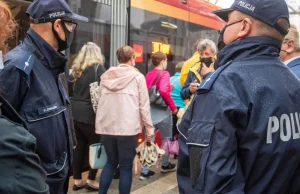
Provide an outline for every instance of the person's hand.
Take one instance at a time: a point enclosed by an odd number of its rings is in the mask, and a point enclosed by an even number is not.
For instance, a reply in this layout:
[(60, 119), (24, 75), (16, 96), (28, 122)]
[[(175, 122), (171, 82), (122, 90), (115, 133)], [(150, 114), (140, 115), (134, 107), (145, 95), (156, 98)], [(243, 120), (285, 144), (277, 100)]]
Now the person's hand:
[(76, 148), (76, 146), (73, 146), (74, 151)]
[(176, 111), (175, 109), (172, 113), (175, 115), (177, 114), (178, 110), (176, 107)]
[(194, 92), (195, 94), (198, 88), (197, 84), (197, 80), (193, 80), (195, 81), (192, 83), (191, 82), (189, 87), (190, 93), (194, 94)]
[(201, 71), (200, 73), (202, 77), (211, 72), (214, 72), (215, 71), (212, 63), (208, 68), (206, 65), (204, 65), (202, 66)]
[(172, 84), (170, 86), (171, 90), (173, 90), (175, 86)]
[(149, 135), (151, 136), (147, 135), (146, 140), (147, 142), (151, 142), (153, 137), (153, 135)]

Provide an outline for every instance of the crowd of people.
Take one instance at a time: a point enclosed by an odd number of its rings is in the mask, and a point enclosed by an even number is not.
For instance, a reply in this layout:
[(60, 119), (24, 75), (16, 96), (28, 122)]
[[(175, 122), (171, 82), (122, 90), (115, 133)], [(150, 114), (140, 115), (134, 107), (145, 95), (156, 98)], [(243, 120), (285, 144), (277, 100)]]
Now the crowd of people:
[[(138, 134), (144, 133), (146, 142), (153, 142), (158, 129), (164, 141), (177, 139), (179, 144), (178, 164), (171, 163), (169, 153), (162, 156), (160, 169), (161, 173), (177, 171), (178, 187), (181, 194), (245, 193), (250, 194), (300, 194), (299, 178), (300, 168), (300, 125), (299, 121), (300, 105), (300, 38), (298, 29), (289, 23), (289, 12), (285, 0), (236, 0), (229, 9), (215, 11), (214, 13), (228, 24), (220, 32), (220, 36), (217, 46), (212, 40), (204, 39), (197, 41), (195, 45), (195, 52), (189, 60), (179, 62), (175, 68), (176, 72), (172, 78), (167, 70), (167, 55), (161, 52), (154, 53), (151, 57), (153, 69), (144, 76), (135, 66), (135, 51), (129, 46), (122, 46), (115, 52), (119, 65), (105, 69), (101, 48), (96, 43), (88, 42), (83, 46), (72, 64), (70, 74), (67, 64), (68, 58), (61, 52), (70, 47), (78, 21), (88, 22), (87, 18), (73, 13), (65, 0), (34, 0), (27, 10), (30, 22), (30, 27), (23, 42), (15, 48), (7, 53), (6, 41), (12, 36), (17, 25), (7, 4), (0, 0), (0, 50), (5, 53), (4, 67), (0, 73), (0, 133), (2, 181), (0, 193), (41, 194), (67, 194), (69, 185), (70, 169), (73, 168), (74, 183), (73, 190), (79, 190), (83, 188), (103, 194), (107, 193), (115, 174), (119, 174), (119, 194), (130, 194), (133, 176), (133, 164), (138, 144)], [(97, 169), (89, 169), (87, 180), (83, 180), (82, 173), (89, 146), (100, 142), (104, 145), (107, 156), (107, 162), (101, 172), (100, 183), (96, 181)], [(139, 180), (146, 180), (155, 174), (149, 166), (141, 165)], [(90, 88), (93, 83), (99, 84), (97, 106), (93, 107)], [(163, 101), (153, 103), (150, 98), (154, 86)]]

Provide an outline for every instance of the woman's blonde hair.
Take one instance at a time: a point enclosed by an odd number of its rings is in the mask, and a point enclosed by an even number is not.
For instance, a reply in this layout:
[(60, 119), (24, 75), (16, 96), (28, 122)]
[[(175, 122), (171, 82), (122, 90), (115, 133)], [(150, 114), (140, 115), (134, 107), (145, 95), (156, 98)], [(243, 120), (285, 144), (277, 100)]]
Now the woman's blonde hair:
[(87, 67), (91, 67), (91, 66), (99, 64), (103, 64), (104, 60), (102, 55), (101, 48), (96, 44), (92, 42), (88, 42), (82, 47), (77, 57), (76, 57), (72, 66), (72, 75), (75, 81), (81, 77), (83, 72), (85, 71)]

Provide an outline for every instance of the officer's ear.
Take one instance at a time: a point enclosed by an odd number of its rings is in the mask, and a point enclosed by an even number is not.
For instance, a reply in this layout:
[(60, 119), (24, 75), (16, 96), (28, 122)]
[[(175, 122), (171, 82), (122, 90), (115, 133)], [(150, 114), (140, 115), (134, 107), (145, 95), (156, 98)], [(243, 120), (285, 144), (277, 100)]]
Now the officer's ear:
[(53, 28), (62, 40), (66, 40), (65, 34), (62, 26), (61, 19), (58, 19), (54, 21), (53, 24)]
[(295, 41), (291, 39), (286, 42), (287, 48), (284, 50), (288, 53), (292, 53), (295, 52)]
[(237, 39), (242, 39), (249, 36), (251, 32), (253, 25), (253, 24), (250, 18), (244, 18), (241, 22), (240, 30), (237, 36), (239, 38)]

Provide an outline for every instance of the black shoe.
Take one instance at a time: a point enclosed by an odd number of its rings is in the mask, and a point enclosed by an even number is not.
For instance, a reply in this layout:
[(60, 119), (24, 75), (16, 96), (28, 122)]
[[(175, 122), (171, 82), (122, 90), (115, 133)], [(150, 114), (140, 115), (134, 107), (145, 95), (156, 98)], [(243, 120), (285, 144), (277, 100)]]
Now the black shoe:
[(140, 177), (138, 178), (141, 180), (146, 180), (151, 177), (155, 175), (155, 172), (154, 172), (150, 170), (149, 171), (147, 174), (141, 173)]
[(164, 173), (169, 172), (176, 171), (177, 167), (176, 164), (169, 163), (167, 166), (161, 166), (161, 172)]
[(120, 175), (120, 169), (118, 167), (115, 171), (113, 178), (115, 179), (119, 179)]

